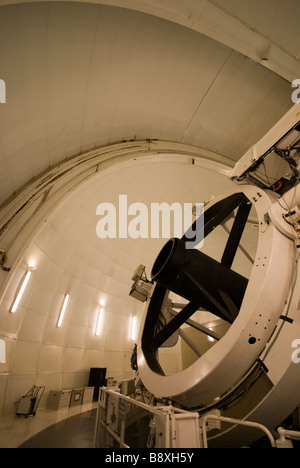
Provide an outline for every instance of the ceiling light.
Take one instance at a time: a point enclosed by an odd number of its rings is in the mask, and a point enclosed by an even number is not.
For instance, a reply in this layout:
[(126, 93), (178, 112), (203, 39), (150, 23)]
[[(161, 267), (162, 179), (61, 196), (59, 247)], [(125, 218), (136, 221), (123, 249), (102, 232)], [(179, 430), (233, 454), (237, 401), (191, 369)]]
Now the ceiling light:
[(59, 318), (57, 323), (57, 327), (60, 328), (62, 324), (64, 316), (69, 299), (69, 294), (66, 294), (64, 300), (60, 313)]

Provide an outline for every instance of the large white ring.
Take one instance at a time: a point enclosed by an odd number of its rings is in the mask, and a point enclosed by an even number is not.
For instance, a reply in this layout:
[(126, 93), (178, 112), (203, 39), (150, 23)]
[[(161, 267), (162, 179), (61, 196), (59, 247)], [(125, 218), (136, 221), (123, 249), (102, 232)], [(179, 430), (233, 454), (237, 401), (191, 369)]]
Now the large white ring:
[[(216, 398), (228, 391), (245, 375), (264, 350), (273, 333), (280, 318), (288, 294), (292, 276), (294, 253), (294, 244), (292, 240), (282, 234), (270, 220), (268, 213), (271, 207), (278, 199), (276, 195), (253, 186), (240, 186), (216, 198), (208, 205), (206, 209), (236, 193), (243, 193), (253, 205), (256, 210), (259, 226), (259, 238), (255, 261), (241, 308), (238, 316), (224, 337), (187, 369), (174, 375), (164, 376), (153, 371), (149, 366), (140, 344), (137, 351), (139, 375), (146, 388), (158, 398), (170, 398), (189, 408), (208, 405)], [(149, 306), (151, 302), (151, 297), (145, 308), (141, 330), (141, 339)]]

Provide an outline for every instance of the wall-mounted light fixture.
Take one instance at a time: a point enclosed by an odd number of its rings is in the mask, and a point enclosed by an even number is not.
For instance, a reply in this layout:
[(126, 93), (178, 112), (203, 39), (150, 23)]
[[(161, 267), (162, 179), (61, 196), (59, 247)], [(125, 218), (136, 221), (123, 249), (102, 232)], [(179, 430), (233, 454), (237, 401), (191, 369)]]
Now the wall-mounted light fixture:
[(0, 339), (0, 364), (6, 364), (6, 344), (4, 340)]
[(59, 318), (57, 323), (57, 327), (60, 328), (62, 325), (63, 320), (66, 309), (69, 299), (69, 294), (66, 294), (64, 298), (64, 300), (60, 311)]
[(96, 328), (95, 334), (96, 336), (100, 336), (102, 323), (103, 314), (104, 310), (103, 306), (101, 306), (98, 311), (97, 323)]
[(18, 307), (26, 288), (32, 273), (32, 272), (36, 270), (36, 268), (31, 266), (27, 268), (26, 274), (24, 278), (20, 288), (17, 294), (16, 298), (10, 311), (11, 313), (15, 313)]
[(131, 333), (130, 337), (131, 341), (135, 341), (136, 339), (136, 327), (137, 323), (136, 322), (137, 320), (135, 316), (132, 316), (131, 321)]

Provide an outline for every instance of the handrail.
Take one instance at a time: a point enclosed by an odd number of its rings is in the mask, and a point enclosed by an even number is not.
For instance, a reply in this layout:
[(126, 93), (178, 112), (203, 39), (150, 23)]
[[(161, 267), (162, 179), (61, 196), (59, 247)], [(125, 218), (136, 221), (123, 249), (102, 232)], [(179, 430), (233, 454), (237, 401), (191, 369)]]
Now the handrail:
[[(98, 426), (99, 422), (103, 427), (118, 443), (122, 448), (131, 448), (127, 446), (124, 440), (124, 436), (125, 430), (122, 430), (120, 435), (115, 432), (103, 421), (99, 420), (99, 410), (101, 407), (101, 392), (112, 395), (131, 404), (146, 410), (151, 413), (156, 414), (161, 414), (165, 412), (166, 420), (166, 434), (165, 438), (166, 442), (166, 448), (169, 448), (170, 442), (170, 424), (169, 417), (170, 411), (172, 407), (165, 406), (155, 407), (148, 405), (147, 404), (131, 398), (125, 395), (119, 393), (111, 389), (103, 388), (100, 389), (97, 411), (96, 422), (94, 434), (94, 448), (96, 448), (96, 441), (98, 430)], [(124, 426), (124, 421), (122, 421), (122, 422)], [(102, 409), (104, 408), (102, 405)]]
[(300, 440), (300, 432), (291, 430), (284, 429), (283, 427), (279, 427), (277, 430), (278, 433), (281, 441), (285, 441), (287, 439), (285, 438), (296, 440)]
[(99, 423), (118, 443), (123, 448), (131, 448), (124, 442), (125, 430), (125, 420), (121, 419), (121, 429), (120, 434), (114, 431), (106, 422), (101, 419), (100, 411), (106, 408), (101, 398), (103, 394), (112, 395), (120, 400), (127, 402), (148, 412), (161, 417), (165, 417), (165, 426), (164, 439), (165, 443), (164, 448), (175, 448), (176, 434), (176, 420), (187, 419), (199, 419), (199, 413), (194, 413), (170, 406), (152, 406), (110, 389), (103, 387), (99, 395), (95, 428), (94, 435), (94, 448), (97, 448), (97, 438)]
[(214, 415), (215, 414), (209, 414), (205, 416), (204, 416), (202, 420), (202, 433), (204, 448), (208, 448), (207, 434), (206, 427), (207, 421), (210, 419), (226, 422), (238, 425), (246, 426), (262, 430), (267, 436), (270, 442), (272, 448), (276, 448), (276, 443), (274, 438), (271, 433), (266, 427), (261, 424), (249, 421), (242, 420)]
[[(125, 421), (121, 420), (121, 426), (123, 423), (123, 431), (121, 428), (121, 434), (119, 434), (109, 427), (107, 423), (99, 418), (99, 412), (105, 408), (100, 398), (104, 394), (113, 395), (119, 399), (141, 408), (155, 415), (163, 415), (166, 417), (165, 426), (165, 448), (175, 448), (175, 441), (176, 437), (175, 430), (175, 419), (188, 418), (195, 418), (195, 413), (168, 406), (152, 406), (107, 388), (102, 388), (99, 397), (94, 438), (94, 445), (95, 449), (99, 423), (118, 443), (123, 448), (131, 448), (124, 442), (125, 428)], [(201, 419), (200, 423), (203, 448), (208, 448), (207, 427), (207, 421), (213, 420), (230, 423), (236, 425), (245, 426), (261, 430), (268, 438), (272, 448), (277, 448), (276, 442), (271, 432), (266, 427), (259, 423), (211, 414), (207, 414)], [(278, 433), (282, 441), (287, 437), (294, 438), (300, 440), (300, 432), (288, 431), (282, 428), (278, 428)], [(175, 412), (178, 413), (175, 417)]]

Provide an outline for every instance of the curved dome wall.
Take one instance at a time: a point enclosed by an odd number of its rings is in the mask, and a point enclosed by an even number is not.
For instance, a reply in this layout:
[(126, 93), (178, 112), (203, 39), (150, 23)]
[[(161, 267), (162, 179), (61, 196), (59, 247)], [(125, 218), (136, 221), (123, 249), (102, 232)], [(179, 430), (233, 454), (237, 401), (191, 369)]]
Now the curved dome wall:
[[(290, 83), (274, 73), (221, 43), (175, 23), (149, 15), (126, 9), (79, 2), (39, 2), (0, 7), (0, 48), (1, 77), (7, 84), (7, 101), (0, 111), (0, 202), (4, 200), (34, 177), (63, 160), (96, 148), (122, 141), (154, 139), (175, 141), (208, 149), (235, 161), (269, 130), (292, 105)], [(192, 11), (200, 6), (197, 0)]]
[[(155, 163), (134, 162), (127, 167), (110, 170), (97, 175), (67, 198), (44, 223), (28, 249), (20, 265), (13, 273), (13, 277), (1, 306), (0, 315), (0, 336), (7, 342), (7, 364), (0, 364), (0, 406), (2, 416), (14, 412), (14, 402), (34, 384), (47, 386), (43, 404), (45, 406), (48, 390), (88, 385), (89, 367), (107, 367), (109, 375), (118, 379), (131, 377), (130, 358), (134, 343), (131, 339), (131, 317), (136, 316), (138, 325), (143, 308), (142, 304), (129, 297), (132, 275), (138, 264), (144, 264), (149, 274), (153, 263), (166, 239), (98, 239), (96, 229), (99, 218), (96, 214), (98, 203), (111, 202), (117, 207), (119, 194), (128, 195), (128, 204), (136, 202), (144, 203), (150, 209), (150, 202), (202, 203), (232, 184), (225, 176), (211, 170), (182, 163), (159, 162)], [(29, 263), (37, 268), (32, 275), (19, 307), (14, 315), (9, 312), (19, 284)], [(61, 329), (57, 327), (58, 315), (66, 292), (71, 295)], [(173, 355), (165, 357), (166, 365), (175, 372), (181, 364), (180, 357), (172, 350)], [(103, 319), (100, 336), (95, 335), (98, 312), (100, 304), (104, 305)], [(214, 255), (219, 248), (220, 237), (214, 243)]]

